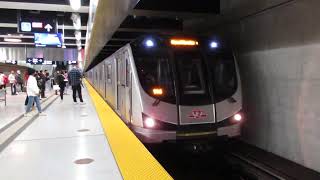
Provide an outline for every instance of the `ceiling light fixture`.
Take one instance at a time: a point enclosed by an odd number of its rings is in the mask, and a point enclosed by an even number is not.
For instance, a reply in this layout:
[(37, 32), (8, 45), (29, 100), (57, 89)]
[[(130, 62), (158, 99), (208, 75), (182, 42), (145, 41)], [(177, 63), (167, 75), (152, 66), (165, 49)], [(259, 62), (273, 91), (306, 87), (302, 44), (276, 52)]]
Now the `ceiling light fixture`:
[(22, 42), (22, 40), (21, 39), (13, 38), (4, 38), (4, 41), (7, 42), (16, 42), (14, 43)]
[(76, 11), (78, 11), (81, 7), (81, 0), (69, 0), (71, 8)]

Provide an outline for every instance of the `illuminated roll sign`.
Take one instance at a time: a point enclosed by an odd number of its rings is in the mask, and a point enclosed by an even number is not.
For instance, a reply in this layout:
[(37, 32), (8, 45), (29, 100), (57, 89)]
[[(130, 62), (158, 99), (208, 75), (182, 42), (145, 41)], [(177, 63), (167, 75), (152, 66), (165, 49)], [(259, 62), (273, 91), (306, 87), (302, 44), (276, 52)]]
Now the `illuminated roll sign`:
[(198, 41), (193, 40), (179, 39), (171, 39), (170, 43), (172, 44), (170, 45), (179, 46), (197, 46), (199, 44)]

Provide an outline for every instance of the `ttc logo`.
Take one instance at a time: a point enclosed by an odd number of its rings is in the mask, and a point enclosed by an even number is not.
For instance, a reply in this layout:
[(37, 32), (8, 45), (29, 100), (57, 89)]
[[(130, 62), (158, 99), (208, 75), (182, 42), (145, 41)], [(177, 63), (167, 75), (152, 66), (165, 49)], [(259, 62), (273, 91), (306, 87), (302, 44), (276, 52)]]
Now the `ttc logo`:
[(192, 110), (191, 114), (187, 116), (190, 118), (197, 119), (204, 118), (208, 116), (204, 111), (197, 109), (193, 110)]

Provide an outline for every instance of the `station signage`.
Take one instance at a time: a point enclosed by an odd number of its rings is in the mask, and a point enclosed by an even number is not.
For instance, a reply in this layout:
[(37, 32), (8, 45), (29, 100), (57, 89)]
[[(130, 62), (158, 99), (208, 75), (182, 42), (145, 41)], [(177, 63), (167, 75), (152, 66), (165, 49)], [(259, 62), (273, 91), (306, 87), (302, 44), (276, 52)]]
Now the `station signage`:
[(44, 65), (51, 65), (55, 64), (55, 61), (51, 61), (45, 60), (43, 64)]
[(58, 31), (56, 17), (52, 16), (45, 16), (42, 14), (31, 14), (25, 11), (21, 11), (19, 14), (18, 19), (18, 32), (21, 33), (57, 33)]
[(56, 23), (52, 21), (53, 22), (43, 21), (34, 21), (36, 22), (30, 21), (21, 21), (20, 23), (19, 21), (18, 28), (19, 26), (18, 31), (21, 33), (56, 33), (57, 31), (57, 27)]
[(68, 65), (76, 65), (77, 63), (77, 61), (67, 61)]
[(17, 65), (17, 60), (7, 60), (6, 59), (5, 64), (10, 64)]
[(26, 59), (26, 63), (28, 63), (34, 65), (42, 65), (44, 63), (44, 59), (42, 58), (28, 58)]

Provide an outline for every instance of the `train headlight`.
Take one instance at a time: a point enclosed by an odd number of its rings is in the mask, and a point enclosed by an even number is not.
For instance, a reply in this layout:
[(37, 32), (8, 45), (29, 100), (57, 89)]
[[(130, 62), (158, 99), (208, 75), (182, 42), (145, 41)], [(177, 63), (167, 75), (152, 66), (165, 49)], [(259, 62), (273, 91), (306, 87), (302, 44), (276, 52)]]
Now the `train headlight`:
[(155, 120), (153, 118), (147, 117), (144, 121), (144, 125), (148, 128), (154, 128), (156, 124)]
[(155, 44), (153, 40), (149, 39), (148, 38), (145, 42), (145, 46), (149, 48), (154, 47)]
[(242, 118), (241, 114), (238, 113), (234, 115), (233, 119), (238, 122), (239, 122), (243, 119)]
[(217, 48), (218, 48), (218, 43), (214, 41), (213, 40), (210, 44), (210, 48), (214, 49)]

